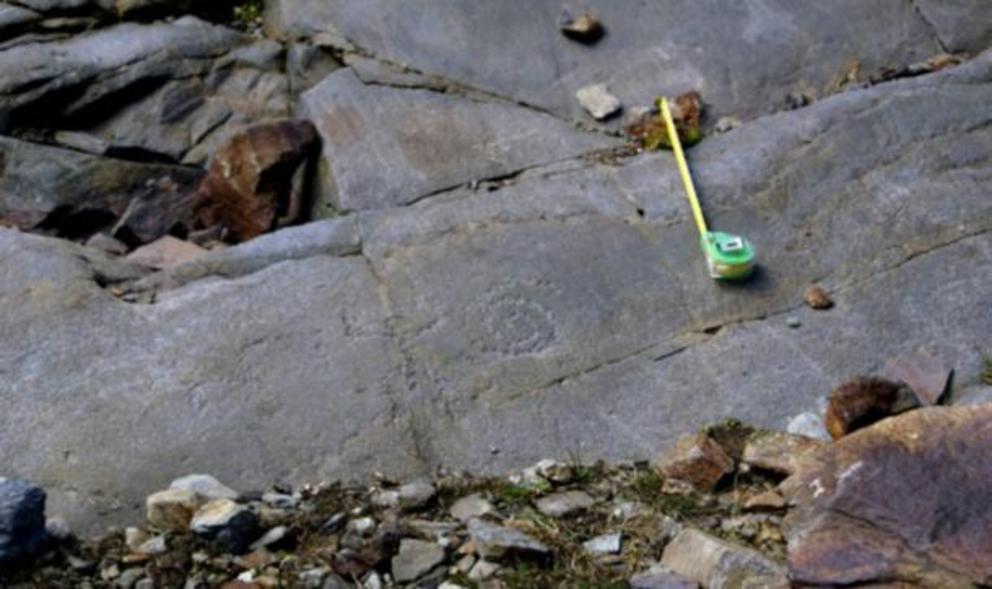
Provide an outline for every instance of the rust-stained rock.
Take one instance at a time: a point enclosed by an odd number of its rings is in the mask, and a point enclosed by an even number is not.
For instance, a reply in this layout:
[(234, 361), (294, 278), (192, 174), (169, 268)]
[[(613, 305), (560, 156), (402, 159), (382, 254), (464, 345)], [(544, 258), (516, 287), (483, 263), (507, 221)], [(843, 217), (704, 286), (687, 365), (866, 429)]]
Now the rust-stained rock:
[(968, 587), (992, 583), (992, 441), (992, 405), (962, 407), (930, 407), (888, 419), (834, 442), (783, 483), (782, 490), (795, 508), (786, 521), (791, 576), (795, 582), (815, 586), (831, 586), (880, 582), (910, 582), (922, 587)]
[(289, 223), (298, 220), (303, 209), (298, 182), (294, 182), (297, 173), (303, 170), (308, 159), (315, 151), (318, 141), (315, 127), (308, 121), (280, 121), (256, 125), (235, 136), (213, 158), (208, 174), (201, 184), (196, 196), (194, 208), (195, 226), (200, 229), (219, 225), (225, 228), (233, 241), (249, 240), (273, 229), (279, 221)]
[(742, 456), (742, 461), (749, 465), (765, 470), (785, 475), (793, 474), (807, 454), (822, 447), (824, 442), (810, 437), (780, 432), (759, 432), (752, 436), (746, 441)]
[(652, 461), (652, 466), (667, 478), (673, 479), (687, 483), (700, 492), (711, 492), (723, 478), (734, 471), (734, 461), (714, 440), (704, 434), (696, 434), (681, 437), (672, 452), (665, 452)]
[(831, 393), (825, 419), (826, 429), (835, 440), (856, 430), (893, 415), (918, 407), (919, 401), (908, 386), (884, 379), (873, 377), (858, 377), (842, 385)]
[(826, 310), (831, 308), (834, 304), (832, 300), (824, 289), (817, 285), (811, 285), (804, 291), (804, 301), (809, 307), (815, 310)]
[(885, 373), (895, 381), (906, 383), (913, 391), (920, 402), (925, 405), (937, 405), (944, 394), (952, 371), (935, 358), (927, 354), (918, 352), (894, 358), (888, 359), (885, 364)]

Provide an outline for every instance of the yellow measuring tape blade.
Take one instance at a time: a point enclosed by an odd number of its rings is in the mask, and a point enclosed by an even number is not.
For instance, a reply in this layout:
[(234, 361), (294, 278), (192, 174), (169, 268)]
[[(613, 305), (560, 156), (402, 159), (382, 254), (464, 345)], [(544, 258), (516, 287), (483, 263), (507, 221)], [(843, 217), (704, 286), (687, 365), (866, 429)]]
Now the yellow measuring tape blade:
[(661, 97), (659, 102), (672, 148), (675, 155), (680, 173), (692, 211), (694, 219), (701, 236), (706, 236), (708, 230), (683, 150), (668, 104), (667, 98)]

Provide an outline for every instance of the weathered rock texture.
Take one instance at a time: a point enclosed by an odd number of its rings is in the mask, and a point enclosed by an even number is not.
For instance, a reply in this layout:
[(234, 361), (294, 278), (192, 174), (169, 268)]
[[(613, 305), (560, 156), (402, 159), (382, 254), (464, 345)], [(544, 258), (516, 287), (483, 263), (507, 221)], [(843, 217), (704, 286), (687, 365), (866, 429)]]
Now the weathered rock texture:
[(280, 218), (288, 223), (300, 220), (304, 207), (302, 188), (307, 161), (317, 147), (318, 139), (313, 125), (309, 121), (281, 121), (254, 126), (236, 135), (213, 157), (208, 174), (197, 192), (193, 206), (195, 222), (205, 228), (220, 226), (236, 241), (250, 240), (272, 230)]
[(906, 581), (925, 587), (965, 587), (988, 584), (992, 578), (992, 555), (988, 503), (992, 465), (992, 405), (979, 407), (926, 408), (886, 420), (825, 447), (814, 462), (808, 463), (784, 484), (797, 508), (789, 517), (789, 556), (791, 576), (799, 583), (828, 586), (876, 582)]
[[(942, 51), (937, 28), (908, 2), (847, 0), (809, 5), (777, 0), (728, 6), (717, 2), (604, 3), (595, 7), (609, 32), (593, 46), (576, 43), (558, 33), (558, 2), (405, 2), (388, 10), (380, 0), (269, 2), (269, 31), (361, 54), (299, 97), (289, 97), (282, 47), (191, 18), (156, 24), (122, 24), (76, 36), (25, 40), (0, 50), (0, 106), (5, 129), (30, 139), (37, 127), (89, 133), (119, 158), (201, 163), (246, 122), (311, 115), (325, 145), (318, 176), (321, 199), (343, 217), (281, 231), (157, 274), (57, 240), (0, 229), (0, 461), (11, 473), (46, 484), (54, 511), (133, 510), (146, 494), (186, 471), (211, 472), (236, 488), (253, 488), (274, 479), (425, 473), (439, 465), (496, 471), (578, 449), (588, 458), (645, 458), (668, 446), (683, 432), (728, 416), (780, 428), (851, 374), (878, 372), (886, 358), (931, 345), (936, 356), (954, 359), (957, 387), (976, 385), (992, 320), (988, 307), (992, 260), (992, 111), (992, 53), (938, 73), (861, 88), (858, 81), (879, 68), (916, 62)], [(618, 137), (583, 125), (574, 90), (603, 82), (627, 104), (647, 104), (657, 94), (699, 89), (710, 117), (736, 114), (743, 124), (692, 147), (690, 158), (713, 225), (747, 235), (758, 246), (760, 270), (752, 283), (717, 285), (706, 274), (671, 154), (617, 152)], [(976, 24), (985, 7), (957, 2), (970, 31), (960, 42), (979, 50), (987, 30)], [(811, 283), (821, 284), (837, 304), (825, 313), (806, 308), (802, 292)], [(782, 113), (786, 96), (806, 81), (822, 99), (805, 108)], [(153, 304), (130, 304), (113, 295), (131, 289)]]

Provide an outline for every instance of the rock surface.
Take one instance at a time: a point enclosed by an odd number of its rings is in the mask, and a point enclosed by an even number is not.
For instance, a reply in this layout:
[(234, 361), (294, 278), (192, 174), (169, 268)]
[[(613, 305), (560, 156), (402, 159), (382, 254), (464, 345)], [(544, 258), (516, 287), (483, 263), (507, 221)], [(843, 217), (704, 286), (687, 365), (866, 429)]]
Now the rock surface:
[[(683, 432), (730, 415), (780, 429), (848, 375), (877, 371), (886, 358), (928, 346), (941, 358), (954, 358), (956, 389), (975, 387), (983, 369), (980, 346), (989, 332), (990, 202), (992, 55), (985, 53), (938, 72), (861, 87), (876, 72), (930, 59), (948, 43), (980, 52), (990, 30), (981, 2), (883, 4), (851, 0), (809, 7), (782, 0), (727, 6), (720, 2), (605, 3), (594, 8), (610, 32), (588, 47), (558, 32), (559, 2), (412, 2), (386, 11), (386, 0), (268, 1), (269, 33), (322, 47), (331, 74), (301, 98), (290, 96), (282, 45), (189, 17), (169, 22), (112, 24), (74, 35), (66, 29), (19, 35), (0, 47), (0, 127), (36, 147), (69, 130), (74, 150), (44, 146), (52, 161), (77, 155), (172, 169), (202, 162), (244, 124), (349, 109), (331, 121), (315, 121), (325, 141), (318, 185), (341, 218), (287, 230), (157, 273), (56, 240), (0, 229), (0, 433), (0, 464), (49, 488), (51, 507), (74, 523), (97, 507), (124, 517), (149, 493), (183, 472), (212, 472), (237, 489), (252, 489), (273, 478), (424, 474), (441, 465), (499, 471), (577, 448), (592, 458), (642, 458), (667, 450)], [(631, 106), (695, 88), (704, 99), (706, 120), (735, 115), (741, 125), (693, 146), (689, 157), (713, 225), (744, 233), (758, 246), (761, 270), (754, 281), (734, 288), (715, 284), (706, 276), (671, 155), (614, 150), (622, 141), (601, 127), (585, 127), (575, 91), (600, 82)], [(814, 313), (802, 304), (803, 289), (820, 283), (837, 304), (829, 313)], [(78, 8), (39, 1), (20, 4), (48, 19)], [(787, 95), (809, 91), (809, 105), (784, 113)], [(673, 12), (688, 26), (667, 25)]]
[(992, 426), (992, 405), (975, 407), (927, 408), (894, 417), (842, 438), (819, 453), (818, 460), (805, 466), (784, 483), (789, 499), (797, 506), (787, 522), (790, 572), (796, 581), (817, 587), (879, 582), (906, 582), (928, 587), (961, 587), (986, 584), (992, 579), (988, 502), (992, 464)]
[(348, 212), (409, 204), (431, 194), (469, 182), (513, 174), (524, 168), (565, 160), (596, 150), (620, 146), (617, 140), (597, 134), (580, 132), (551, 116), (502, 101), (470, 99), (423, 89), (366, 84), (349, 68), (334, 73), (303, 95), (297, 113), (314, 121), (323, 142), (323, 162), (318, 174), (317, 214), (326, 206)]

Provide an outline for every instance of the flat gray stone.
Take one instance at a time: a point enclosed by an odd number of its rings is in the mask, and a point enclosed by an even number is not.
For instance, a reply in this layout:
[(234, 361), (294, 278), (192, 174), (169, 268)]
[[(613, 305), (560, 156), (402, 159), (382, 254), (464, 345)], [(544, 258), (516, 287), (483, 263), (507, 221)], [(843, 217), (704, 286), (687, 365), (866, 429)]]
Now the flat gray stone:
[[(580, 121), (585, 116), (574, 99), (576, 90), (594, 83), (606, 83), (624, 104), (649, 104), (658, 93), (675, 94), (691, 89), (700, 90), (714, 119), (733, 113), (743, 120), (781, 109), (788, 93), (803, 83), (824, 92), (852, 59), (858, 59), (865, 73), (877, 72), (883, 66), (914, 63), (941, 51), (934, 29), (909, 2), (886, 3), (885, 8), (858, 0), (839, 0), (829, 3), (799, 4), (785, 0), (728, 5), (720, 0), (697, 2), (603, 2), (594, 10), (607, 29), (607, 36), (591, 47), (564, 38), (558, 31), (562, 3), (558, 0), (510, 0), (498, 2), (468, 2), (457, 0), (395, 4), (390, 0), (278, 0), (267, 3), (269, 33), (289, 38), (312, 37), (334, 43), (345, 39), (374, 55), (540, 107)], [(947, 17), (948, 28), (968, 21), (970, 48), (992, 28), (982, 1), (955, 0), (952, 7), (934, 9)], [(925, 3), (942, 6), (940, 0)]]
[(582, 544), (584, 550), (589, 553), (595, 555), (619, 554), (622, 547), (622, 534), (618, 532), (592, 538)]
[(505, 102), (479, 101), (426, 90), (366, 85), (349, 69), (336, 72), (302, 96), (297, 114), (314, 121), (323, 141), (323, 161), (319, 171), (317, 206), (329, 206), (339, 210), (365, 210), (406, 204), (438, 191), (472, 181), (505, 175), (527, 167), (571, 158), (587, 152), (620, 145), (616, 139), (593, 133), (584, 133), (551, 116)]
[(539, 499), (535, 501), (535, 505), (540, 512), (550, 517), (558, 518), (565, 517), (590, 508), (595, 504), (595, 500), (585, 492), (579, 491), (567, 491), (556, 493)]
[(665, 548), (660, 564), (675, 572), (711, 589), (732, 589), (738, 587), (764, 587), (770, 589), (786, 589), (790, 586), (785, 568), (755, 550), (727, 542), (694, 529), (686, 529), (679, 533)]
[(444, 548), (436, 543), (410, 539), (403, 539), (400, 544), (398, 553), (393, 558), (391, 562), (393, 575), (396, 581), (402, 583), (412, 582), (427, 574), (436, 567), (444, 562), (446, 556)]
[(509, 555), (546, 557), (550, 552), (548, 547), (542, 542), (525, 533), (515, 529), (494, 524), (478, 519), (473, 519), (468, 524), (468, 531), (477, 548), (479, 554), (483, 559), (498, 560)]

